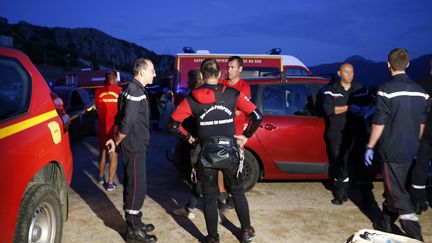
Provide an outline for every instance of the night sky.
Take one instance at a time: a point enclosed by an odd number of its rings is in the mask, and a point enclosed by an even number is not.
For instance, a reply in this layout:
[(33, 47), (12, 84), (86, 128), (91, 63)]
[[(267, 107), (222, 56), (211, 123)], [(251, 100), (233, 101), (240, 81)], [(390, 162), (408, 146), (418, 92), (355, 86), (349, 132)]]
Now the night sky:
[(263, 53), (276, 47), (282, 48), (282, 53), (296, 56), (308, 66), (342, 61), (351, 55), (359, 55), (375, 61), (384, 61), (388, 52), (395, 47), (406, 47), (413, 57), (432, 53), (432, 0), (388, 0), (384, 1), (374, 0), (335, 0), (331, 1), (313, 0), (296, 1), (288, 0), (243, 0), (231, 1), (225, 0), (157, 1), (145, 0), (119, 1), (107, 0), (103, 1), (81, 0), (68, 1), (60, 0), (55, 1), (51, 0), (25, 1), (21, 0), (0, 0), (0, 16), (5, 17), (13, 24), (21, 20), (40, 26), (73, 28), (90, 27), (98, 29), (117, 38), (133, 42), (159, 54), (175, 54), (182, 51), (182, 47), (190, 45), (194, 49), (205, 49), (215, 53)]

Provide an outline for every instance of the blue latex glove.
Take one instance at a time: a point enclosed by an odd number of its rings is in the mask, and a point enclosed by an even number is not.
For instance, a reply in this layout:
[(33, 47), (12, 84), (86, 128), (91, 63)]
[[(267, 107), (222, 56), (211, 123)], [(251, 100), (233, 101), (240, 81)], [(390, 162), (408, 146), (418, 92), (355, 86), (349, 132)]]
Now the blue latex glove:
[(367, 149), (364, 156), (364, 162), (367, 167), (371, 166), (372, 164), (373, 159), (374, 155), (374, 150), (371, 148), (367, 148)]

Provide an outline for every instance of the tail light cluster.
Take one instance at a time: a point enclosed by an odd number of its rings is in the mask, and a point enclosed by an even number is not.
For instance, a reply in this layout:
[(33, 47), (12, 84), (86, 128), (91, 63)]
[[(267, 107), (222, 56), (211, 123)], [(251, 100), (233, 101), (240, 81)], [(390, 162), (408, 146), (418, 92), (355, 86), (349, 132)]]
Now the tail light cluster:
[(65, 112), (64, 105), (62, 100), (57, 94), (53, 93), (51, 93), (51, 97), (55, 105), (56, 110), (59, 115), (62, 119), (64, 127), (64, 128), (65, 133), (68, 129), (71, 122), (70, 116)]

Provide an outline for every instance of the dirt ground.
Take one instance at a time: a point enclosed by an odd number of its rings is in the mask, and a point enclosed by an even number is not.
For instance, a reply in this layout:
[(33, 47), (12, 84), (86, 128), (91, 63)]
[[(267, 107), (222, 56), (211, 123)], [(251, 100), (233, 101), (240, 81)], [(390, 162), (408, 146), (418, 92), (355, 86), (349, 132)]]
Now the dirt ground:
[[(383, 189), (381, 182), (376, 182), (374, 192), (377, 203), (369, 207), (365, 206), (358, 190), (351, 188), (349, 201), (340, 207), (330, 204), (331, 194), (319, 180), (310, 182), (260, 182), (248, 195), (252, 223), (258, 233), (253, 242), (343, 242), (351, 235), (360, 229), (371, 228), (371, 221), (375, 219), (382, 201), (381, 196)], [(97, 243), (124, 242), (122, 236), (126, 226), (123, 218), (122, 201), (122, 187), (120, 183), (117, 189), (111, 192), (107, 192), (96, 183), (98, 151), (96, 137), (88, 137), (73, 145), (74, 161), (74, 173), (69, 196), (70, 204), (69, 219), (64, 226), (63, 242), (92, 242)], [(165, 157), (163, 152), (174, 143), (174, 138), (165, 132), (153, 133), (148, 166), (148, 192), (143, 209), (143, 221), (153, 223), (156, 227), (155, 232), (160, 242), (199, 242), (207, 233), (203, 215), (200, 209), (196, 218), (191, 220), (173, 215), (172, 211), (188, 200), (189, 188), (183, 177)], [(221, 237), (221, 242), (237, 242), (239, 223), (235, 214), (234, 210), (227, 210), (224, 215), (227, 219), (219, 224), (219, 233)], [(432, 242), (432, 209), (420, 217), (424, 236), (426, 242)], [(204, 207), (201, 202), (198, 208)], [(118, 175), (122, 172), (120, 167)]]

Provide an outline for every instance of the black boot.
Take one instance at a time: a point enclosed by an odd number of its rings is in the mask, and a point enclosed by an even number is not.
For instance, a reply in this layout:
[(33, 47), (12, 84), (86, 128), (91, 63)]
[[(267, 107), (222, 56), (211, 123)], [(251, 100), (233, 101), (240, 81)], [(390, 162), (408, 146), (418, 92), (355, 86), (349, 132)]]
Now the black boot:
[(347, 182), (341, 182), (343, 183), (338, 182), (336, 185), (336, 189), (334, 193), (334, 199), (331, 200), (332, 204), (337, 205), (341, 205), (348, 200), (348, 195), (349, 183)]
[(384, 231), (382, 232), (392, 233), (392, 223), (390, 221), (382, 219), (383, 220), (378, 221), (373, 223), (373, 227), (375, 230)]
[(141, 230), (147, 232), (145, 233), (149, 233), (152, 232), (155, 228), (156, 227), (152, 224), (147, 224), (141, 223), (139, 226), (139, 227)]
[(250, 225), (247, 229), (242, 231), (241, 242), (242, 243), (247, 243), (251, 242), (253, 238), (255, 235), (255, 229), (251, 226)]
[(378, 230), (389, 233), (392, 233), (393, 226), (398, 217), (398, 214), (394, 212), (390, 211), (390, 210), (383, 206), (383, 219), (382, 219), (379, 221), (373, 223), (373, 228), (376, 230)]
[(421, 232), (421, 227), (418, 221), (408, 220), (403, 220), (401, 219), (400, 221), (402, 229), (404, 230), (408, 237), (410, 237), (418, 240), (423, 242), (423, 238)]
[(139, 227), (128, 227), (126, 235), (126, 242), (129, 243), (143, 243), (141, 242), (148, 243), (152, 243), (157, 241), (157, 237), (154, 235), (152, 235), (148, 234)]
[(426, 202), (428, 201), (423, 201), (425, 202), (416, 202), (415, 205), (415, 213), (419, 215), (420, 215), (424, 212), (426, 212), (429, 207), (428, 203)]
[(205, 243), (219, 243), (220, 241), (219, 235), (215, 236), (217, 237), (213, 237), (209, 235), (205, 237), (204, 242)]

